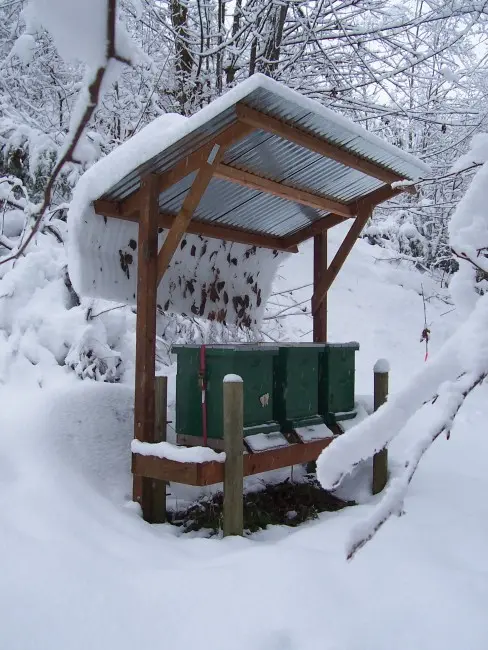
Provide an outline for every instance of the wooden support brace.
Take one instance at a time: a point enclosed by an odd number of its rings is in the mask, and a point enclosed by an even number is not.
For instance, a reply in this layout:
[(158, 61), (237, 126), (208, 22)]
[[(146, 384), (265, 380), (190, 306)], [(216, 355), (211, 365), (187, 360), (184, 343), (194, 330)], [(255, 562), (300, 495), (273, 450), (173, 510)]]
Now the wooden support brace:
[(397, 188), (393, 188), (389, 185), (386, 185), (371, 192), (362, 198), (349, 204), (355, 214), (365, 211), (371, 211), (378, 205), (408, 190), (408, 188), (401, 187)]
[(323, 302), (329, 289), (352, 249), (360, 233), (366, 224), (371, 215), (371, 209), (364, 209), (357, 216), (350, 228), (340, 247), (336, 253), (330, 265), (324, 274), (322, 275), (318, 284), (314, 289), (314, 294), (312, 298), (312, 313), (315, 314), (318, 310)]
[[(164, 241), (158, 256), (158, 283), (160, 282), (171, 261), (175, 251), (188, 227), (193, 215), (219, 164), (226, 150), (232, 143), (241, 138), (253, 129), (249, 126), (238, 124), (216, 139), (206, 158), (200, 165), (197, 175), (184, 200), (180, 211), (176, 217)], [(160, 183), (160, 192), (162, 187)]]
[[(138, 267), (137, 290), (136, 359), (135, 368), (136, 373), (134, 419), (134, 438), (146, 442), (155, 442), (155, 388), (154, 384), (155, 368), (156, 314), (158, 234), (157, 228), (158, 208), (158, 184), (156, 175), (150, 175), (142, 180), (142, 198), (139, 225)], [(133, 482), (133, 497), (141, 506), (145, 521), (152, 521), (154, 513), (153, 502), (153, 484), (151, 480), (135, 475)]]
[(158, 256), (158, 267), (157, 271), (158, 285), (161, 280), (168, 267), (175, 252), (183, 236), (186, 231), (194, 213), (202, 196), (210, 182), (215, 168), (215, 164), (206, 162), (200, 169), (191, 187), (186, 196), (181, 209), (174, 221), (166, 236)]
[(345, 218), (337, 215), (332, 214), (314, 222), (305, 228), (285, 238), (286, 243), (289, 245), (297, 245), (317, 235), (322, 233), (335, 226), (342, 223), (346, 220)]

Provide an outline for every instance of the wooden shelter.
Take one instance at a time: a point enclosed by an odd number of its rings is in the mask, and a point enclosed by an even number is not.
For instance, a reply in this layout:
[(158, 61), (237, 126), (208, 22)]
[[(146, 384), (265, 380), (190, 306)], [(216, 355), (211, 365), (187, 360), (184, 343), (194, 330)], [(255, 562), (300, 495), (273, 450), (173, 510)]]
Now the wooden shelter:
[[(313, 339), (317, 342), (327, 341), (327, 292), (376, 206), (406, 189), (399, 181), (418, 179), (429, 170), (418, 160), (382, 141), (335, 113), (263, 76), (256, 75), (189, 119), (181, 138), (177, 138), (162, 152), (135, 169), (94, 202), (95, 213), (106, 218), (134, 221), (138, 224), (137, 330), (134, 438), (148, 442), (154, 441), (155, 419), (155, 388), (156, 290), (186, 232), (273, 250), (296, 252), (299, 244), (314, 237)], [(327, 230), (347, 220), (352, 224), (334, 258), (327, 265)], [(138, 475), (135, 479), (135, 497), (141, 502), (146, 479)], [(158, 231), (167, 229), (166, 238), (158, 251)]]

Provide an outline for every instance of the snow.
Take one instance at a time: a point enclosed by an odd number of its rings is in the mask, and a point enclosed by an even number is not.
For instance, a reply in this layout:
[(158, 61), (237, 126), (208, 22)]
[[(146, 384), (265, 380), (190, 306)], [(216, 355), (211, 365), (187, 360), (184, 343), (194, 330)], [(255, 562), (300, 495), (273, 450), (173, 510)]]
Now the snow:
[(388, 373), (390, 370), (390, 365), (387, 359), (381, 358), (382, 359), (378, 359), (373, 368), (374, 373)]
[(132, 453), (148, 456), (153, 456), (183, 463), (199, 463), (215, 461), (218, 462), (225, 462), (225, 453), (219, 453), (208, 447), (182, 447), (166, 442), (152, 443), (142, 442), (138, 440), (133, 440), (131, 444), (131, 449)]
[(89, 203), (99, 198), (130, 172), (201, 127), (258, 89), (274, 94), (277, 98), (288, 101), (321, 117), (327, 123), (343, 130), (352, 137), (359, 137), (374, 145), (382, 152), (388, 153), (418, 169), (419, 176), (430, 172), (430, 168), (415, 157), (383, 140), (337, 113), (264, 75), (258, 73), (253, 75), (211, 102), (189, 118), (171, 114), (161, 116), (114, 150), (85, 173), (75, 191), (70, 210), (73, 222), (79, 220)]
[(239, 375), (233, 374), (228, 374), (224, 377), (223, 382), (226, 383), (242, 383), (242, 379)]
[(445, 65), (444, 65), (440, 67), (440, 72), (444, 78), (448, 81), (452, 82), (453, 84), (458, 85), (460, 82), (460, 77), (458, 73), (454, 70)]
[(34, 55), (36, 46), (35, 38), (32, 34), (24, 33), (18, 37), (13, 46), (10, 53), (10, 56), (16, 56), (26, 65), (30, 63)]
[(312, 425), (314, 426), (299, 427), (295, 430), (300, 439), (304, 442), (309, 442), (309, 441), (334, 437), (334, 433), (324, 424)]
[(279, 432), (267, 433), (269, 434), (261, 433), (255, 434), (245, 437), (245, 441), (252, 451), (256, 452), (263, 451), (268, 449), (277, 448), (288, 446), (288, 442), (283, 434)]
[[(346, 554), (351, 557), (375, 535), (394, 513), (401, 513), (407, 490), (420, 461), (435, 440), (444, 432), (449, 437), (455, 419), (467, 396), (484, 383), (488, 373), (488, 338), (485, 333), (488, 320), (488, 295), (476, 287), (476, 273), (466, 274), (467, 264), (483, 272), (484, 243), (488, 226), (485, 205), (487, 163), (476, 174), (466, 194), (457, 207), (450, 225), (450, 242), (454, 250), (461, 251), (470, 262), (464, 261), (454, 279), (454, 299), (462, 287), (465, 292), (471, 292), (471, 312), (465, 313), (465, 319), (433, 359), (398, 393), (369, 418), (340, 437), (328, 448), (323, 451), (317, 462), (317, 475), (324, 488), (334, 488), (362, 462), (366, 461), (396, 438), (405, 438), (409, 443), (397, 476), (393, 473), (368, 519), (354, 529)], [(475, 245), (475, 234), (479, 236)]]
[(461, 172), (473, 166), (482, 164), (488, 161), (488, 133), (477, 133), (471, 140), (468, 152), (457, 159), (450, 169), (451, 172)]
[[(486, 188), (488, 181), (488, 164), (485, 162), (478, 170), (474, 179), (463, 198), (452, 215), (449, 225), (449, 233), (451, 245), (457, 255), (474, 261), (480, 271), (488, 271), (488, 263), (485, 253), (488, 248), (488, 236), (486, 204)], [(479, 290), (484, 288), (483, 284), (476, 285), (477, 270), (470, 262), (458, 258), (460, 268), (451, 281), (450, 290), (457, 307), (464, 316), (468, 316), (474, 309), (479, 297)], [(484, 161), (488, 161), (488, 135), (484, 134), (473, 141), (473, 151), (467, 156), (473, 159), (473, 154)]]
[(415, 184), (410, 180), (406, 179), (398, 181), (395, 181), (390, 184), (392, 188), (393, 189), (409, 187), (413, 186)]
[(400, 226), (399, 231), (399, 235), (407, 239), (420, 239), (421, 237), (416, 227), (413, 223), (409, 222), (405, 222)]
[[(107, 11), (108, 0), (84, 0), (80, 2), (76, 0), (31, 0), (23, 12), (26, 23), (26, 30), (30, 33), (35, 33), (41, 24), (49, 32), (54, 40), (59, 55), (66, 61), (80, 61), (86, 64), (90, 69), (95, 70), (104, 65), (106, 57)], [(118, 21), (116, 32), (116, 44), (120, 54), (121, 45), (127, 43), (128, 36), (125, 32), (122, 24)]]
[[(2, 645), (11, 650), (73, 650), (146, 647), (176, 650), (198, 646), (199, 650), (365, 650), (433, 650), (483, 650), (487, 647), (488, 563), (485, 550), (488, 533), (486, 408), (488, 387), (485, 383), (472, 392), (459, 412), (448, 442), (442, 435), (421, 462), (404, 499), (401, 518), (394, 516), (349, 564), (345, 551), (366, 532), (381, 498), (362, 493), (359, 506), (323, 515), (299, 528), (273, 527), (245, 538), (208, 539), (184, 534), (170, 525), (147, 526), (131, 501), (130, 448), (132, 433), (132, 383), (107, 385), (75, 378), (65, 368), (40, 358), (37, 365), (27, 361), (11, 341), (8, 369), (0, 387), (0, 606), (2, 613)], [(374, 362), (380, 357), (389, 357), (392, 401), (422, 368), (430, 369), (457, 319), (456, 313), (441, 317), (448, 307), (434, 298), (428, 302), (428, 317), (433, 333), (430, 361), (425, 365), (419, 337), (423, 324), (421, 282), (429, 295), (434, 289), (427, 277), (404, 267), (394, 269), (381, 259), (388, 254), (359, 240), (338, 277), (329, 297), (329, 326), (332, 341), (359, 340), (362, 348), (357, 352), (357, 394), (372, 394)], [(49, 313), (56, 301), (46, 301), (44, 274), (58, 272), (59, 261), (41, 253), (35, 264), (25, 257), (1, 281), (0, 295), (27, 284), (22, 300), (26, 327), (19, 333), (20, 341), (35, 327), (62, 324), (62, 309)], [(312, 244), (306, 244), (280, 267), (273, 290), (274, 294), (312, 282)], [(426, 439), (414, 430), (419, 421), (414, 419), (390, 447), (390, 471), (398, 480), (403, 465)], [(311, 341), (309, 316), (304, 314), (265, 324), (269, 336)], [(367, 461), (355, 467), (355, 481), (370, 484), (370, 465)], [(333, 255), (346, 229), (339, 227), (329, 232), (329, 254)], [(446, 385), (442, 407), (454, 408), (459, 394)], [(171, 484), (172, 499), (181, 505), (192, 492)], [(284, 296), (274, 296), (267, 312), (288, 307)], [(2, 304), (1, 316), (15, 329), (15, 312)], [(174, 402), (174, 367), (168, 370), (170, 407)], [(87, 324), (82, 308), (66, 330)], [(310, 298), (310, 288), (292, 292), (297, 302)], [(472, 329), (464, 334), (479, 339), (483, 332)], [(369, 420), (347, 429), (351, 435)], [(428, 425), (435, 430), (435, 409)]]

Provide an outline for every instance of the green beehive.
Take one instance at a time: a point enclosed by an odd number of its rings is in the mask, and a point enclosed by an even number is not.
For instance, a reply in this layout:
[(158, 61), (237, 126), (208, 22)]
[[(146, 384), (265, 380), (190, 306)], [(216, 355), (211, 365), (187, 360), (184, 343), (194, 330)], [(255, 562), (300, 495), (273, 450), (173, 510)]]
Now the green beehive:
[(350, 419), (356, 417), (355, 404), (355, 353), (359, 348), (359, 344), (355, 342), (340, 344), (326, 344), (320, 356), (319, 365), (319, 379), (318, 406), (319, 412), (324, 418), (326, 422), (332, 424), (338, 421)]
[(323, 423), (323, 418), (319, 415), (318, 398), (319, 358), (324, 348), (323, 344), (305, 344), (280, 344), (278, 354), (274, 359), (274, 395), (275, 419), (279, 422), (283, 432), (287, 432), (300, 427)]
[[(238, 374), (244, 382), (244, 436), (260, 433), (279, 431), (279, 425), (273, 418), (273, 359), (278, 353), (278, 348), (270, 345), (211, 345), (205, 346), (205, 371), (208, 445), (217, 448), (223, 448), (223, 379), (228, 374)], [(176, 431), (179, 444), (203, 444), (203, 415), (202, 402), (200, 345), (182, 345), (173, 347), (178, 359), (178, 365), (176, 387)]]

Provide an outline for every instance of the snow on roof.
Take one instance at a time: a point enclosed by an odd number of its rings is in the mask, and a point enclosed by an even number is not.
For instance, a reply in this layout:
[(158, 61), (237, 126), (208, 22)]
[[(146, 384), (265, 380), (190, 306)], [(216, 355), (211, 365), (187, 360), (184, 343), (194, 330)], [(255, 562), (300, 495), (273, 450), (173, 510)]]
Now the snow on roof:
[[(90, 168), (77, 183), (68, 215), (69, 235), (68, 249), (70, 274), (74, 286), (80, 294), (132, 303), (136, 300), (137, 224), (96, 215), (92, 203), (98, 199), (122, 200), (139, 188), (141, 177), (148, 173), (160, 173), (214, 138), (216, 134), (237, 121), (236, 104), (241, 103), (295, 126), (395, 173), (400, 177), (415, 180), (429, 172), (429, 168), (412, 156), (385, 142), (340, 115), (265, 76), (257, 73), (188, 118), (173, 114), (161, 116)], [(251, 324), (257, 322), (281, 256), (271, 251), (238, 244), (227, 243), (187, 234), (160, 286), (157, 297), (161, 308), (241, 324)], [(385, 185), (382, 181), (271, 134), (257, 130), (227, 150), (223, 160), (265, 177), (349, 203)], [(196, 221), (209, 221), (282, 238), (301, 230), (328, 213), (219, 179), (213, 178), (194, 215)], [(160, 211), (177, 215), (195, 175), (190, 174), (160, 195)]]
[[(414, 180), (430, 172), (429, 166), (410, 154), (388, 143), (345, 117), (262, 74), (254, 74), (188, 118), (175, 114), (168, 114), (159, 117), (94, 165), (84, 174), (75, 191), (75, 200), (78, 192), (89, 195), (91, 202), (103, 196), (115, 196), (116, 192), (110, 190), (132, 172), (184, 138), (191, 135), (241, 101), (261, 91), (273, 96), (275, 104), (291, 105), (305, 113), (309, 113), (319, 118), (323, 126), (330, 131), (330, 140), (342, 139), (341, 145), (365, 157), (370, 153), (377, 162), (401, 174), (401, 163), (405, 164), (404, 176)], [(358, 145), (362, 145), (363, 151), (358, 151)]]

